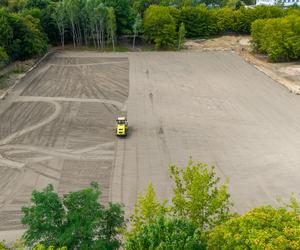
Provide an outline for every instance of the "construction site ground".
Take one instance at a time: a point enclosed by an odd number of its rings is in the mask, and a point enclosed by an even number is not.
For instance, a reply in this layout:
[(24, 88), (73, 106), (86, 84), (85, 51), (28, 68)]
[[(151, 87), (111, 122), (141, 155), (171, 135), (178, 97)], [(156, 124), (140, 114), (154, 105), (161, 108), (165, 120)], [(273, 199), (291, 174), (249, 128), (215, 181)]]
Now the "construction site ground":
[[(300, 97), (295, 95), (247, 62), (234, 51), (207, 51), (115, 53), (75, 52), (57, 52), (47, 57), (37, 68), (30, 72), (0, 104), (0, 239), (23, 232), (24, 227), (20, 223), (20, 207), (30, 204), (30, 196), (33, 189), (41, 190), (50, 182), (61, 195), (88, 186), (91, 181), (98, 181), (103, 192), (102, 201), (106, 204), (109, 200), (124, 203), (127, 215), (132, 209), (139, 192), (143, 192), (151, 180), (159, 199), (170, 198), (172, 188), (168, 173), (168, 166), (173, 163), (185, 167), (191, 155), (194, 160), (214, 165), (219, 176), (224, 180), (229, 177), (229, 189), (234, 205), (233, 211), (242, 212), (259, 205), (274, 204), (277, 196), (288, 198), (292, 192), (298, 192), (300, 157)], [(115, 117), (120, 114), (127, 114), (130, 129), (127, 138), (115, 137)]]
[(234, 51), (258, 69), (270, 77), (275, 81), (280, 84), (284, 86), (291, 92), (295, 94), (300, 94), (300, 66), (299, 62), (277, 63), (270, 63), (265, 55), (260, 55), (254, 52), (251, 43), (251, 37), (246, 35), (242, 36), (232, 35), (225, 35), (219, 37), (208, 39), (188, 40), (185, 44), (185, 49), (192, 51)]

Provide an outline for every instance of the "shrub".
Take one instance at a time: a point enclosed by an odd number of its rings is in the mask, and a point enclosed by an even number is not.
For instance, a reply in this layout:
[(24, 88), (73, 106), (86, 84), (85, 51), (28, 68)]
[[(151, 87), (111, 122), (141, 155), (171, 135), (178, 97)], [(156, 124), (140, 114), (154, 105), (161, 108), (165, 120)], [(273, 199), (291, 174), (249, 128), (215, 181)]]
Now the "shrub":
[(0, 47), (0, 67), (3, 66), (8, 59), (8, 56), (4, 48), (2, 47)]
[(131, 217), (131, 227), (125, 234), (126, 241), (125, 245), (126, 249), (205, 249), (206, 239), (207, 232), (215, 226), (227, 221), (232, 215), (229, 211), (230, 206), (229, 197), (226, 184), (221, 184), (219, 178), (215, 176), (215, 172), (213, 167), (211, 168), (204, 164), (200, 163), (194, 164), (191, 159), (186, 169), (182, 169), (174, 165), (170, 166), (170, 176), (174, 183), (172, 204), (167, 208), (167, 201), (160, 203), (156, 197), (152, 184), (149, 185), (145, 196), (139, 196), (133, 213)]
[(181, 9), (180, 18), (180, 22), (183, 22), (185, 26), (186, 31), (186, 35), (188, 38), (195, 37), (203, 37), (218, 33), (215, 15), (214, 16), (213, 12), (208, 9), (204, 6), (200, 5), (201, 6), (193, 7), (184, 7)]
[(36, 19), (29, 15), (23, 16), (19, 14), (14, 13), (9, 16), (9, 23), (12, 28), (13, 32), (13, 41), (8, 51), (10, 56), (14, 59), (24, 59), (29, 58), (36, 55), (39, 55), (46, 51), (47, 47), (47, 39), (44, 33), (41, 32), (41, 30), (38, 19)]
[(174, 19), (170, 13), (170, 8), (161, 6), (151, 6), (146, 10), (143, 22), (144, 28), (144, 33), (148, 41), (155, 43), (156, 49), (163, 47), (168, 48), (173, 48), (176, 44), (177, 39), (176, 28), (176, 24)]
[(252, 25), (252, 43), (256, 51), (260, 53), (266, 53), (270, 61), (277, 61), (296, 60), (300, 58), (300, 16), (286, 16), (288, 17), (273, 19), (263, 20), (259, 20), (255, 21)]
[(231, 8), (222, 8), (217, 10), (216, 10), (214, 14), (215, 14), (217, 25), (217, 29), (219, 33), (227, 32), (232, 30), (233, 26), (233, 22), (234, 12)]
[(199, 229), (202, 231), (206, 231), (226, 221), (231, 215), (229, 210), (232, 204), (229, 200), (230, 196), (227, 190), (227, 183), (220, 185), (220, 178), (216, 176), (214, 167), (209, 167), (205, 164), (201, 163), (194, 164), (191, 159), (185, 169), (179, 168), (173, 164), (170, 168), (170, 175), (174, 183), (172, 202), (173, 203), (172, 210), (175, 216), (187, 218), (197, 224)]
[(69, 249), (118, 249), (121, 243), (118, 237), (118, 228), (122, 227), (124, 222), (122, 205), (109, 203), (108, 207), (106, 208), (98, 202), (101, 193), (96, 183), (92, 183), (91, 187), (75, 192), (70, 193), (61, 198), (53, 191), (53, 187), (49, 185), (41, 192), (34, 191), (32, 194), (32, 206), (22, 208), (23, 215), (22, 222), (28, 228), (23, 236), (26, 245), (32, 247), (40, 243), (46, 248), (50, 246), (56, 247), (65, 246)]
[(208, 247), (210, 249), (278, 249), (300, 249), (300, 214), (295, 211), (290, 211), (286, 208), (279, 208), (277, 209), (270, 206), (265, 206), (256, 208), (239, 217), (230, 219), (230, 220), (212, 230), (213, 231), (209, 234)]
[(197, 225), (185, 219), (175, 218), (169, 219), (165, 217), (160, 217), (152, 223), (142, 225), (141, 229), (135, 234), (131, 237), (126, 240), (125, 249), (130, 250), (139, 250), (150, 249), (165, 250), (172, 249), (191, 250), (195, 249), (199, 250), (206, 249), (206, 245), (201, 239), (201, 235), (197, 227)]

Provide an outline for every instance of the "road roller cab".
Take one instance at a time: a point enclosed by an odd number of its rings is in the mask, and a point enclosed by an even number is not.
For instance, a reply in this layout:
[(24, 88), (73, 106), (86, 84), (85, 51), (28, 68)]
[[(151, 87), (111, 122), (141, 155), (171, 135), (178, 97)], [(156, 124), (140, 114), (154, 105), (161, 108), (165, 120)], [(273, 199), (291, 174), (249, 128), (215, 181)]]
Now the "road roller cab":
[(127, 135), (128, 127), (128, 122), (126, 118), (124, 117), (118, 117), (116, 121), (116, 135), (121, 136), (125, 136)]

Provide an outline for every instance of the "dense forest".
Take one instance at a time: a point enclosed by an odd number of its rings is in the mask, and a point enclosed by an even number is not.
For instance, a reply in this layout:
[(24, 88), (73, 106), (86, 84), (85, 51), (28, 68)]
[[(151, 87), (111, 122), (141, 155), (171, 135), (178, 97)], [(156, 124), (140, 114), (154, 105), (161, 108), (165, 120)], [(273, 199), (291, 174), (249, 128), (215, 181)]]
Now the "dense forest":
[[(283, 35), (288, 34), (298, 21), (300, 11), (295, 7), (284, 9), (279, 6), (260, 6), (253, 8), (246, 8), (245, 4), (253, 4), (253, 0), (124, 0), (1, 0), (0, 5), (0, 63), (4, 64), (17, 59), (21, 60), (42, 54), (47, 50), (48, 44), (58, 45), (73, 44), (73, 46), (92, 46), (96, 48), (103, 48), (108, 47), (114, 50), (117, 45), (119, 36), (127, 36), (131, 38), (134, 46), (137, 35), (146, 41), (155, 44), (156, 49), (171, 49), (180, 48), (185, 36), (189, 38), (207, 37), (213, 35), (218, 35), (228, 32), (234, 32), (240, 34), (251, 34), (251, 24), (258, 19), (283, 18), (287, 16), (296, 16), (288, 19), (290, 27)], [(270, 59), (275, 61), (293, 59), (298, 59), (300, 55), (298, 50), (294, 53), (286, 53), (287, 48), (281, 48), (285, 54), (275, 55), (269, 55), (269, 50), (261, 48), (262, 40), (258, 40), (258, 29), (255, 25), (255, 48), (260, 52), (268, 54)], [(298, 43), (298, 34), (294, 28), (291, 40), (289, 35), (288, 39)], [(277, 31), (273, 29), (275, 38)]]

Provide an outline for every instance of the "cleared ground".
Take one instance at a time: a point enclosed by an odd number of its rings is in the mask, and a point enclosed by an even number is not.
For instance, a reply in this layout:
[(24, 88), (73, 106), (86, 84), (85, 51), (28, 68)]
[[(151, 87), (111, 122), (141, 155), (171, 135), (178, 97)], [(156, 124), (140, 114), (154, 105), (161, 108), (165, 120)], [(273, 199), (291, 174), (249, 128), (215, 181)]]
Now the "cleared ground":
[(114, 135), (114, 121), (117, 114), (124, 112), (128, 94), (129, 72), (128, 58), (99, 58), (91, 56), (80, 58), (62, 54), (53, 55), (37, 69), (27, 77), (3, 105), (3, 109), (0, 115), (0, 186), (1, 190), (0, 199), (0, 230), (23, 229), (20, 220), (20, 208), (29, 202), (32, 189), (41, 189), (50, 182), (61, 194), (88, 186), (91, 181), (99, 181), (103, 193), (102, 200), (107, 203), (108, 198), (116, 147), (116, 139)]
[[(177, 53), (173, 52), (104, 54), (88, 52), (68, 52), (51, 57), (41, 65), (21, 83), (8, 100), (0, 104), (0, 188), (0, 230), (20, 229), (19, 208), (28, 202), (33, 188), (41, 188), (50, 182), (62, 193), (82, 188), (94, 179), (100, 183), (104, 193), (103, 200), (122, 201), (129, 212), (132, 208), (138, 192), (143, 190), (151, 180), (159, 197), (164, 199), (170, 195), (171, 185), (167, 170), (171, 162), (185, 167), (190, 155), (195, 160), (215, 165), (218, 173), (222, 178), (229, 177), (230, 192), (237, 211), (242, 212), (254, 206), (274, 202), (277, 195), (287, 198), (291, 192), (298, 192), (300, 177), (300, 99), (245, 62), (238, 56), (231, 52)], [(115, 115), (127, 111), (131, 130), (127, 139), (115, 138), (113, 130)]]

